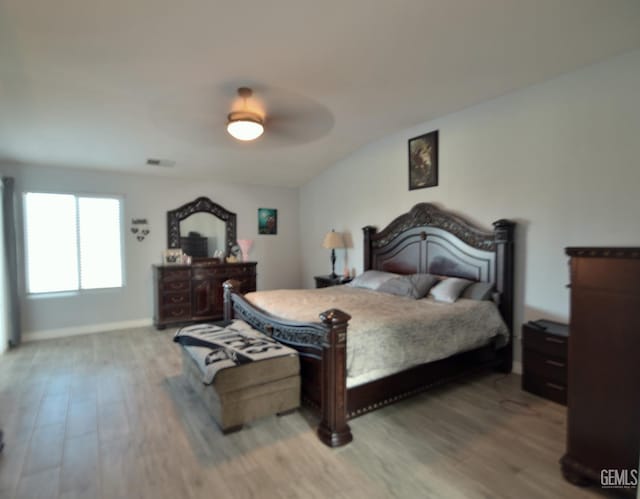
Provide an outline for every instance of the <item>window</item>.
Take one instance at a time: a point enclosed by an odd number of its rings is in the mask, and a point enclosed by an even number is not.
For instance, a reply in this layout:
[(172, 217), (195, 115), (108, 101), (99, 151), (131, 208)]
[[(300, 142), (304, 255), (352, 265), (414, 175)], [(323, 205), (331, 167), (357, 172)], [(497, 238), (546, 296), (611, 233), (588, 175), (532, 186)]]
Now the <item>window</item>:
[(123, 282), (122, 265), (121, 199), (112, 197), (95, 197), (45, 193), (26, 193), (24, 197), (27, 275), (27, 289), (29, 293), (40, 293), (70, 291), (89, 289), (121, 287)]

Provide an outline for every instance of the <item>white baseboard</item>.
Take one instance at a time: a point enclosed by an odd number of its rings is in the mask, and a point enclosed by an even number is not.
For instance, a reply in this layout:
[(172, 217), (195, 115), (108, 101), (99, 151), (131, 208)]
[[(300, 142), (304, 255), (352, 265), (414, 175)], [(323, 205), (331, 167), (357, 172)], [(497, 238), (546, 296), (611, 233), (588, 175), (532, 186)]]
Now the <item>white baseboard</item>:
[(22, 340), (26, 342), (80, 335), (97, 333), (116, 330), (144, 327), (152, 325), (152, 321), (149, 317), (148, 319), (140, 319), (127, 321), (93, 324), (63, 328), (27, 332), (23, 334)]
[(514, 359), (512, 367), (512, 372), (516, 374), (522, 374), (522, 363), (519, 361), (515, 361)]

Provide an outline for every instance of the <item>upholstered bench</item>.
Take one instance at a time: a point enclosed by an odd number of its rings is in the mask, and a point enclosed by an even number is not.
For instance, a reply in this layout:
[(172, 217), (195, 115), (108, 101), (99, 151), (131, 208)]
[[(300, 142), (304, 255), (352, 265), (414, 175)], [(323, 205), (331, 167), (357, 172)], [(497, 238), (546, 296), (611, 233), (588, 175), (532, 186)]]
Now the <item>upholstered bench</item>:
[[(261, 333), (250, 328), (240, 321), (235, 321), (227, 333), (219, 331), (213, 334), (207, 334), (205, 327), (224, 327), (225, 324), (191, 326), (177, 331), (175, 341), (181, 343), (183, 358), (183, 372), (191, 387), (199, 396), (225, 434), (240, 430), (245, 423), (267, 416), (291, 412), (300, 405), (300, 390), (299, 359), (296, 351), (278, 343)], [(196, 344), (185, 344), (185, 331), (191, 339), (200, 337), (215, 341), (215, 345), (226, 345), (222, 350)], [(247, 359), (254, 352), (259, 352), (257, 358), (267, 346), (266, 350), (274, 350), (278, 353), (275, 357)], [(220, 360), (227, 365), (216, 372), (212, 381), (208, 380), (212, 375), (206, 369)], [(251, 329), (251, 340), (239, 339), (234, 333), (244, 328), (243, 333)], [(193, 333), (199, 330), (205, 332), (202, 336)]]

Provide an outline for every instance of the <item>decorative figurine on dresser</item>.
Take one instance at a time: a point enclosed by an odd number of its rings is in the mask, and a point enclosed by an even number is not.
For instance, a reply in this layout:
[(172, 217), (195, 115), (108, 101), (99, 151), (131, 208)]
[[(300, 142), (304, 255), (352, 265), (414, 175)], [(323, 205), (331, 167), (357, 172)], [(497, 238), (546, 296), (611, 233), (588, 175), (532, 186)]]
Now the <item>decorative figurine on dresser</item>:
[(567, 248), (566, 252), (570, 257), (571, 279), (571, 310), (568, 367), (568, 395), (567, 450), (561, 461), (563, 474), (568, 481), (579, 485), (598, 484), (615, 488), (616, 492), (636, 497), (640, 444), (640, 248)]
[[(187, 265), (179, 263), (153, 265), (154, 303), (154, 325), (159, 329), (163, 329), (167, 326), (199, 321), (220, 320), (223, 316), (223, 291), (222, 284), (230, 278), (239, 281), (243, 293), (256, 290), (256, 262), (238, 261), (237, 255), (233, 254), (233, 249), (237, 248), (236, 235), (236, 214), (228, 211), (204, 196), (167, 213), (168, 249), (183, 250), (193, 262)], [(189, 255), (186, 251), (193, 246), (194, 233), (198, 236), (197, 255)], [(206, 257), (199, 256), (205, 246), (208, 253)], [(214, 258), (213, 254), (222, 255)]]

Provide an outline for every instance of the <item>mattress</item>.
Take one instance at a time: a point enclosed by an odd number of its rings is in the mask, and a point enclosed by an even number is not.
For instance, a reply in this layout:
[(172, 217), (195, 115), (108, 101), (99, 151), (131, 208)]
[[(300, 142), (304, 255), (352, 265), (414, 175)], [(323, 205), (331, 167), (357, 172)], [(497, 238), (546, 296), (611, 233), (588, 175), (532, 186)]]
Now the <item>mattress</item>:
[(332, 308), (337, 308), (351, 315), (347, 331), (347, 387), (354, 387), (404, 370), (417, 365), (438, 360), (494, 342), (497, 347), (504, 346), (508, 340), (508, 331), (495, 304), (490, 301), (460, 299), (453, 304), (437, 302), (429, 298), (417, 300), (350, 286), (335, 286), (327, 288), (307, 290), (276, 290), (255, 292), (244, 295), (247, 300), (262, 309), (278, 317), (304, 322), (318, 322), (320, 313)]

